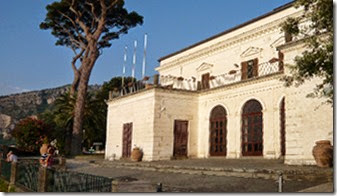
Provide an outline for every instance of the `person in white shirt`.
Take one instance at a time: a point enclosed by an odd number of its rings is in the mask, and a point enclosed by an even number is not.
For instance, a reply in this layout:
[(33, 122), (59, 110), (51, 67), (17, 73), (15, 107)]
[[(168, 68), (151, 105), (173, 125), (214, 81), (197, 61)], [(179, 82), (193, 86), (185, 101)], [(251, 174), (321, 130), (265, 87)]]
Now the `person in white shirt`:
[(17, 162), (18, 161), (18, 157), (11, 151), (9, 151), (7, 155), (7, 162)]

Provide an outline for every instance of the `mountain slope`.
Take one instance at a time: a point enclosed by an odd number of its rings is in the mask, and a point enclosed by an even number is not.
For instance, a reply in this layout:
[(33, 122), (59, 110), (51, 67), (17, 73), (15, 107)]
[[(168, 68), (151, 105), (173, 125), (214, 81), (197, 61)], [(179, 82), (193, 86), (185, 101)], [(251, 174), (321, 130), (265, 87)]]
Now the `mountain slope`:
[[(29, 116), (36, 115), (44, 111), (49, 108), (53, 104), (57, 97), (69, 90), (69, 85), (53, 88), (21, 93), (4, 96), (0, 96), (0, 135), (1, 133), (5, 136), (13, 129), (15, 125), (19, 120)], [(95, 92), (99, 90), (101, 86), (99, 85), (90, 85), (88, 89), (89, 92)]]

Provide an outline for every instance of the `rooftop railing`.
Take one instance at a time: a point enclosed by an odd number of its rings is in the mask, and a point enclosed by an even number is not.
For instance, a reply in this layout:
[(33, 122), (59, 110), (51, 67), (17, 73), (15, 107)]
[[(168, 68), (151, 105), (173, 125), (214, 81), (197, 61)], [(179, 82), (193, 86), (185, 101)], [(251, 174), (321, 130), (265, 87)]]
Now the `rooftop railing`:
[(272, 59), (269, 61), (258, 64), (257, 76), (245, 79), (242, 79), (242, 74), (240, 69), (232, 70), (227, 73), (222, 74), (214, 76), (210, 76), (208, 83), (210, 85), (204, 85), (205, 82), (199, 81), (194, 77), (186, 78), (169, 75), (156, 75), (149, 77), (145, 77), (141, 80), (131, 82), (120, 88), (120, 89), (116, 88), (112, 91), (110, 91), (109, 98), (110, 99), (134, 93), (147, 88), (151, 88), (154, 86), (159, 86), (163, 88), (172, 89), (176, 89), (190, 91), (195, 91), (205, 89), (210, 89), (223, 86), (230, 84), (235, 83), (249, 79), (251, 79), (269, 75), (283, 70), (283, 63), (276, 59)]

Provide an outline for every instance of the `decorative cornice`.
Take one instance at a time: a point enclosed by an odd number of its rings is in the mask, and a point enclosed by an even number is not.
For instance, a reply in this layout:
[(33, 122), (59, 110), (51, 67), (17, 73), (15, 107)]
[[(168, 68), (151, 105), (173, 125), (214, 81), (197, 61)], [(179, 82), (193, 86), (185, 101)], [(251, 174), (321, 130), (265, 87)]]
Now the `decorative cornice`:
[(108, 104), (108, 105), (112, 103), (119, 103), (119, 102), (127, 100), (128, 98), (132, 99), (136, 97), (137, 96), (141, 96), (147, 94), (153, 93), (154, 91), (154, 87), (151, 88), (143, 89), (136, 92), (127, 94), (123, 96), (116, 97), (112, 99), (106, 100), (106, 104)]
[(221, 41), (208, 47), (199, 50), (188, 55), (183, 56), (170, 62), (163, 64), (154, 70), (161, 71), (177, 65), (181, 65), (187, 62), (195, 60), (202, 57), (208, 56), (217, 52), (220, 52), (226, 49), (245, 42), (251, 40), (255, 39), (269, 33), (274, 32), (280, 29), (280, 24), (290, 17), (298, 17), (302, 14), (302, 10), (299, 11), (294, 13), (273, 21), (260, 26), (253, 29), (232, 37), (223, 41)]
[(270, 45), (271, 48), (276, 48), (281, 45), (285, 43), (285, 36), (283, 35), (281, 36), (272, 43)]
[(276, 49), (283, 52), (288, 52), (300, 49), (305, 47), (307, 38), (303, 39), (302, 39), (294, 41), (289, 42), (277, 47)]
[[(155, 97), (157, 92), (158, 93), (164, 92), (166, 93), (184, 95), (188, 96), (189, 95), (196, 95), (200, 92), (196, 91), (194, 91), (179, 89), (167, 89), (163, 87), (159, 86), (153, 86), (153, 87), (145, 89), (140, 90), (136, 92), (127, 94), (127, 95), (116, 97), (112, 99), (108, 100), (106, 100), (106, 104), (114, 104), (126, 101), (126, 100), (133, 99), (136, 97), (139, 97), (148, 94), (153, 94), (154, 96), (152, 97)], [(146, 99), (147, 97), (143, 98)]]

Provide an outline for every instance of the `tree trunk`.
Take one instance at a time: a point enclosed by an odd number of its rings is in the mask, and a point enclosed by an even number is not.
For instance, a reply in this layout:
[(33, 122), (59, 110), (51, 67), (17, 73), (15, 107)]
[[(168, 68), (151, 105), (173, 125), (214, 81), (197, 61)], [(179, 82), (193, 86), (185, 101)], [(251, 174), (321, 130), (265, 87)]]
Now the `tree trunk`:
[(71, 147), (72, 133), (72, 127), (67, 127), (65, 133), (65, 140), (64, 149), (65, 155), (70, 155), (71, 151)]
[[(71, 154), (71, 150), (72, 134), (72, 127), (66, 129), (65, 138), (65, 144), (64, 148), (66, 156)], [(75, 71), (74, 72), (74, 79), (70, 89), (70, 97), (72, 97), (76, 99), (75, 94), (77, 91), (79, 83), (80, 76), (80, 72), (77, 70)]]
[(74, 79), (70, 89), (70, 96), (74, 97), (72, 96), (74, 96), (76, 91), (77, 91), (79, 83), (80, 75), (80, 73), (78, 72), (74, 72)]
[(89, 57), (85, 59), (83, 59), (82, 64), (83, 69), (81, 71), (78, 88), (74, 112), (74, 117), (71, 148), (71, 155), (76, 155), (81, 154), (81, 152), (82, 148), (81, 148), (83, 132), (83, 121), (85, 105), (85, 101), (88, 85), (89, 80), (92, 69), (98, 57), (98, 51), (96, 50), (91, 50), (93, 51)]

